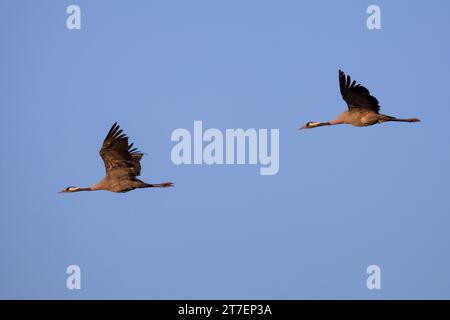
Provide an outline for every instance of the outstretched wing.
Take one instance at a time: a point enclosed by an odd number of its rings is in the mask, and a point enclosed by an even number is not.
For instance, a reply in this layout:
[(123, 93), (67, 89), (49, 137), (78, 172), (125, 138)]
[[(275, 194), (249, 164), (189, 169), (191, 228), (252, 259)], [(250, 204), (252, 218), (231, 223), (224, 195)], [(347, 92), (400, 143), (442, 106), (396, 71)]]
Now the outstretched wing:
[(114, 123), (107, 135), (99, 152), (104, 162), (106, 173), (107, 176), (118, 175), (139, 176), (141, 170), (140, 161), (143, 155), (137, 148), (133, 148), (133, 143), (128, 144), (128, 137), (122, 131), (117, 123)]
[(342, 70), (339, 70), (339, 77), (340, 89), (342, 96), (344, 100), (347, 104), (350, 111), (357, 109), (363, 109), (373, 111), (377, 113), (379, 112), (380, 108), (378, 100), (370, 94), (369, 90), (360, 84), (356, 84), (356, 80), (352, 82), (350, 76), (346, 75)]

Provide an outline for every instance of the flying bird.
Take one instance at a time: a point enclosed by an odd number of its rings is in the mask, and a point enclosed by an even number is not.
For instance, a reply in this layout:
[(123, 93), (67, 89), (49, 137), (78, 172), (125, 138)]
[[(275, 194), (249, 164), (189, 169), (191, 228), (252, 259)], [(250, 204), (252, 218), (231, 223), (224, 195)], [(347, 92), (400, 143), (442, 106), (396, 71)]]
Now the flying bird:
[(136, 177), (140, 175), (141, 169), (140, 160), (144, 154), (133, 147), (133, 143), (128, 144), (128, 136), (122, 131), (117, 123), (114, 123), (104, 141), (99, 153), (105, 165), (106, 175), (103, 179), (93, 186), (84, 188), (71, 186), (64, 189), (59, 193), (66, 193), (84, 191), (91, 191), (104, 190), (124, 193), (139, 188), (151, 188), (158, 187), (163, 188), (173, 186), (173, 183), (168, 182), (157, 184), (149, 184), (142, 181)]
[(376, 124), (390, 121), (401, 122), (420, 122), (420, 120), (416, 118), (409, 118), (403, 119), (390, 116), (379, 113), (380, 109), (378, 100), (370, 94), (369, 90), (363, 86), (351, 80), (350, 76), (346, 75), (342, 70), (339, 70), (339, 77), (340, 91), (344, 100), (347, 104), (349, 110), (342, 113), (334, 120), (326, 122), (309, 122), (299, 129), (309, 129), (324, 126), (343, 124), (348, 124), (359, 127), (370, 126)]

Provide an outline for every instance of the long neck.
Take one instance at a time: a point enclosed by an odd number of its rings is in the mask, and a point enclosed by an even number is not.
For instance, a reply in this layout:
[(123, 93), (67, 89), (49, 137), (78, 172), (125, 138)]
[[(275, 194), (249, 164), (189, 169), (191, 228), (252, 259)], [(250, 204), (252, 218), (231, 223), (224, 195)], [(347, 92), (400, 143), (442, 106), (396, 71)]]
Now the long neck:
[(347, 123), (342, 119), (342, 116), (338, 117), (337, 119), (329, 121), (329, 123), (328, 121), (329, 125), (336, 125), (343, 124)]
[(313, 122), (309, 124), (309, 128), (314, 128), (324, 126), (329, 126), (334, 125), (343, 124), (346, 122), (342, 120), (341, 117), (337, 118), (337, 119), (326, 122)]
[(309, 126), (310, 128), (314, 128), (324, 126), (328, 126), (333, 124), (330, 122), (312, 122), (314, 123), (310, 123)]
[(82, 188), (84, 187), (80, 187), (78, 188), (73, 192), (86, 191), (92, 191), (94, 190), (90, 187), (88, 187)]

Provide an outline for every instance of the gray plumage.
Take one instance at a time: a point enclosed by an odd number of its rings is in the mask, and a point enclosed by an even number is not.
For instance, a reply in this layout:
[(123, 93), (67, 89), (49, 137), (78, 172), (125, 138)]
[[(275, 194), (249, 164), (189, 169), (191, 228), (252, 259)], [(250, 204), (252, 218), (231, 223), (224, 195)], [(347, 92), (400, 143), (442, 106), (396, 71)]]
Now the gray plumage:
[(351, 80), (350, 76), (346, 75), (342, 70), (339, 70), (339, 79), (340, 91), (343, 99), (346, 103), (348, 107), (348, 111), (343, 112), (334, 120), (326, 122), (309, 122), (299, 129), (309, 129), (322, 126), (342, 124), (348, 124), (359, 127), (370, 126), (376, 124), (390, 121), (399, 122), (419, 122), (420, 120), (416, 118), (409, 118), (403, 119), (390, 116), (379, 113), (380, 109), (378, 100), (370, 94), (369, 90), (363, 86)]
[(61, 191), (62, 192), (94, 191), (99, 190), (105, 190), (115, 192), (127, 192), (139, 188), (162, 187), (170, 187), (174, 184), (170, 182), (156, 184), (149, 184), (144, 182), (137, 178), (141, 172), (141, 166), (140, 162), (143, 155), (137, 148), (133, 148), (133, 143), (129, 144), (127, 135), (123, 133), (118, 124), (114, 123), (107, 135), (99, 152), (105, 166), (106, 175), (103, 179), (93, 186), (85, 188), (70, 186)]

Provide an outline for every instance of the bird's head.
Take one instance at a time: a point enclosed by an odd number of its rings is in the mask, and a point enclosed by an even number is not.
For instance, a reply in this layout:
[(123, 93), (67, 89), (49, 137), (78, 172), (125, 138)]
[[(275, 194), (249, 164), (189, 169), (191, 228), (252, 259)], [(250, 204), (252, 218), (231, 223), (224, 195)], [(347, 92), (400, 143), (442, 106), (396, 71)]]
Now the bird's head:
[(65, 193), (74, 192), (78, 191), (78, 188), (74, 186), (70, 186), (60, 191), (59, 193)]
[(305, 129), (315, 128), (313, 127), (315, 127), (319, 124), (321, 123), (317, 122), (309, 122), (307, 123), (302, 127), (298, 129), (300, 130)]

